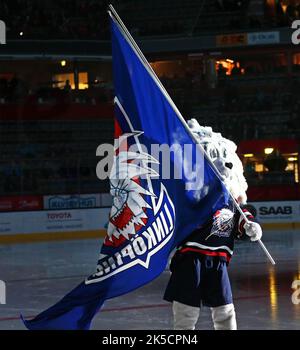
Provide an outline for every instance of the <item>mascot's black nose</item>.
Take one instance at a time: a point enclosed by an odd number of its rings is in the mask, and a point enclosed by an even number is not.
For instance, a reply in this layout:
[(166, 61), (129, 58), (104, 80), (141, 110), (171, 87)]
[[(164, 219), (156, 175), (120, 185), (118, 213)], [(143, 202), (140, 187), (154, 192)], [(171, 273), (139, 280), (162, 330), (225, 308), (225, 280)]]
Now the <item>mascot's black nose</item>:
[(233, 165), (231, 162), (226, 162), (225, 165), (227, 167), (230, 169), (232, 169)]

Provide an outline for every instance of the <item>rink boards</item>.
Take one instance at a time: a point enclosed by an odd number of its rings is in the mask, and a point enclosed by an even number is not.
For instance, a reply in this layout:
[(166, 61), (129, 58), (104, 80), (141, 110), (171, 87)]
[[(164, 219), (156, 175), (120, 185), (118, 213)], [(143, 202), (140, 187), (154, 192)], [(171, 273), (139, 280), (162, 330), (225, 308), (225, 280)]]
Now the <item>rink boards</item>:
[(27, 242), (38, 240), (38, 241), (51, 240), (89, 238), (103, 237), (105, 233), (105, 228), (107, 224), (110, 208), (104, 208), (79, 209), (65, 210), (45, 210), (30, 212), (12, 212), (0, 214), (0, 243)]
[[(108, 222), (110, 207), (103, 208), (49, 210), (10, 212), (0, 213), (0, 243), (6, 243), (55, 240), (70, 239), (81, 239), (101, 237), (105, 236), (105, 228)], [(281, 202), (255, 202), (249, 203), (256, 215), (257, 220), (261, 223), (264, 229), (300, 229), (300, 201), (283, 201)]]

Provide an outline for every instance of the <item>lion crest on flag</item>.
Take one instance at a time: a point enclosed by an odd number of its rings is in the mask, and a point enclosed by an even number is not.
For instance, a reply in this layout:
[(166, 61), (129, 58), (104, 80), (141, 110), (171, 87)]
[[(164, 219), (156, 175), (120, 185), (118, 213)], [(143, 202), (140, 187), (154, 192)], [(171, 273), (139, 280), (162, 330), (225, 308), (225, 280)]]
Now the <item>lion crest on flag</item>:
[(152, 163), (158, 163), (158, 161), (149, 154), (145, 152), (140, 152), (128, 149), (128, 141), (131, 137), (137, 139), (143, 132), (134, 132), (132, 133), (125, 133), (115, 140), (115, 153), (114, 160), (110, 175), (110, 192), (113, 198), (112, 208), (110, 212), (106, 238), (105, 239), (105, 245), (117, 247), (134, 235), (147, 223), (148, 218), (146, 209), (151, 209), (151, 205), (145, 200), (145, 196), (157, 197), (154, 193), (141, 186), (141, 178), (148, 179), (159, 176), (157, 172), (148, 165)]

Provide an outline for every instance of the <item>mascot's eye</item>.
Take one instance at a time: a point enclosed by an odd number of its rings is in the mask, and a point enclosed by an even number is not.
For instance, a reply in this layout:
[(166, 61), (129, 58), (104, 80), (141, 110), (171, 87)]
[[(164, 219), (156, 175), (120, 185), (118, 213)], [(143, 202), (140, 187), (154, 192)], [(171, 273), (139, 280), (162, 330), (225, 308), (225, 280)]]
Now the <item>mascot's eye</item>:
[(223, 152), (223, 156), (226, 160), (228, 154), (226, 149), (224, 149)]
[(214, 149), (213, 149), (211, 150), (210, 151), (210, 156), (213, 160), (214, 159), (218, 158), (219, 154), (218, 150)]

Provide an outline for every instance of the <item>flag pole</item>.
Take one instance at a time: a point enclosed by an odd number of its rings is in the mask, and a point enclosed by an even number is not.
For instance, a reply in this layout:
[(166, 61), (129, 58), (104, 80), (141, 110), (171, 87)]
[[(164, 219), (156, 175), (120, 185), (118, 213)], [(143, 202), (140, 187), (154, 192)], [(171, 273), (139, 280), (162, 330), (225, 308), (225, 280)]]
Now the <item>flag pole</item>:
[[(145, 68), (158, 86), (165, 97), (170, 104), (177, 116), (180, 120), (188, 133), (195, 143), (198, 145), (205, 156), (211, 167), (219, 179), (227, 190), (236, 208), (244, 219), (247, 224), (249, 221), (230, 191), (227, 188), (218, 169), (216, 167), (202, 146), (198, 141), (192, 131), (191, 131), (184, 118), (171, 98), (149, 63), (121, 19), (114, 8), (110, 3), (108, 7), (108, 12), (110, 16), (117, 24), (121, 31), (124, 35), (124, 37), (135, 52), (142, 62)], [(268, 258), (271, 263), (275, 266), (275, 262), (271, 255), (261, 240), (258, 240), (258, 242)]]

